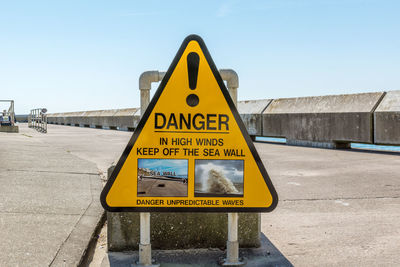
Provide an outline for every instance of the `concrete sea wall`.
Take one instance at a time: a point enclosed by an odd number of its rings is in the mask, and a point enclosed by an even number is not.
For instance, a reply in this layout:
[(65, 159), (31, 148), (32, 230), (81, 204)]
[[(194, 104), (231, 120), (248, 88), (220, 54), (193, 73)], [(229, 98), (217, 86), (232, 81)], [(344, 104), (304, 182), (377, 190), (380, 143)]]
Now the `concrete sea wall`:
[(261, 100), (256, 100), (238, 101), (237, 108), (242, 120), (246, 126), (248, 133), (252, 136), (262, 136), (263, 129), (262, 118), (262, 114), (267, 107), (271, 103), (272, 99), (263, 99)]
[(336, 146), (350, 143), (350, 142), (373, 143), (373, 137), (372, 126), (373, 128), (372, 116), (375, 108), (384, 94), (382, 91), (378, 93), (371, 93), (344, 95), (338, 95), (296, 98), (278, 99), (273, 100), (262, 114), (263, 126), (263, 136), (268, 136), (285, 137), (289, 144), (307, 144), (319, 146)]
[[(285, 137), (288, 144), (324, 147), (348, 147), (351, 142), (377, 144), (400, 145), (400, 91), (391, 91), (387, 92), (381, 92), (341, 95), (275, 99), (269, 99), (238, 101), (238, 110), (250, 136)], [(103, 110), (48, 114), (48, 123), (102, 128), (121, 129), (133, 130), (137, 125), (140, 118), (140, 108), (131, 108), (128, 109)]]
[(128, 108), (126, 109), (100, 110), (88, 111), (74, 112), (60, 113), (56, 113), (48, 114), (48, 123), (53, 124), (76, 126), (103, 128), (117, 129), (132, 130), (136, 127), (139, 121), (140, 117), (140, 113), (138, 113), (139, 108)]

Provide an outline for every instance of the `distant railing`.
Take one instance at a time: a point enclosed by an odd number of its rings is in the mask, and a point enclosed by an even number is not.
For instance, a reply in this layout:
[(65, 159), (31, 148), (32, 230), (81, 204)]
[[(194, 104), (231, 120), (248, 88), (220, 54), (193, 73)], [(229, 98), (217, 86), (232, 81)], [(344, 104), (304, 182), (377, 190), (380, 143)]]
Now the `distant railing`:
[(28, 126), (31, 128), (33, 128), (40, 132), (45, 133), (47, 133), (47, 113), (46, 115), (47, 109), (45, 108), (38, 108), (36, 109), (32, 109), (28, 117)]
[(10, 102), (10, 105), (8, 109), (1, 111), (0, 116), (0, 125), (6, 124), (6, 123), (10, 125), (11, 126), (13, 126), (15, 122), (14, 104), (14, 100), (0, 100), (0, 102)]

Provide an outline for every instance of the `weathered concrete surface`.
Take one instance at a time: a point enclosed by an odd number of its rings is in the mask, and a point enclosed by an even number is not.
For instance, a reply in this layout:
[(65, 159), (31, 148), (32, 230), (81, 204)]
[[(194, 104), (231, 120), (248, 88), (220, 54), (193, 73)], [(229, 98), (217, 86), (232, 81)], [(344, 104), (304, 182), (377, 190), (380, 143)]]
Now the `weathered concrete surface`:
[[(118, 141), (110, 135), (116, 131), (104, 131), (90, 129), (56, 126), (50, 125), (48, 134), (39, 133), (32, 129), (28, 128), (26, 124), (20, 124), (20, 134), (14, 134), (0, 133), (0, 266), (76, 266), (79, 262), (103, 213), (103, 209), (99, 202), (99, 197), (102, 187), (99, 166), (108, 166), (123, 149), (122, 143), (126, 143), (131, 133), (119, 132)], [(113, 148), (107, 153), (109, 146)]]
[(311, 148), (264, 144), (258, 143), (256, 146), (273, 181), (280, 198), (280, 202), (274, 212), (262, 215), (262, 231), (269, 239), (287, 258), (295, 266), (398, 266), (400, 262), (400, 203), (400, 153), (395, 154), (374, 152), (370, 153), (353, 150), (328, 150)]
[(18, 126), (14, 125), (15, 126), (0, 126), (0, 132), (13, 133), (18, 133), (19, 131), (19, 130)]
[(400, 90), (397, 91), (390, 91), (386, 94), (381, 102), (375, 111), (374, 118), (375, 144), (393, 144), (400, 145)]
[[(152, 247), (155, 249), (160, 249), (205, 248), (209, 247), (216, 248), (226, 246), (227, 230), (227, 215), (216, 213), (151, 213), (151, 233)], [(108, 249), (111, 251), (116, 251), (137, 250), (140, 239), (139, 222), (139, 213), (113, 213), (107, 212), (108, 242)], [(260, 244), (260, 223), (259, 214), (253, 213), (239, 214), (239, 241), (242, 247), (258, 247)]]
[[(168, 250), (153, 250), (152, 255), (153, 259), (157, 259), (157, 262), (161, 263), (161, 266), (176, 267), (188, 266), (203, 267), (217, 267), (222, 266), (217, 263), (225, 256), (224, 248), (209, 248), (207, 249)], [(259, 248), (240, 248), (241, 257), (246, 257), (247, 267), (285, 266), (292, 267), (292, 265), (268, 239), (262, 234), (262, 246)], [(98, 261), (96, 266), (106, 267), (110, 266), (117, 267), (127, 267), (138, 259), (138, 252), (136, 251), (130, 252), (110, 252), (100, 261)]]
[[(278, 99), (273, 100), (269, 99), (241, 101), (238, 102), (238, 110), (249, 134), (255, 136), (285, 137), (288, 144), (329, 148), (349, 148), (351, 142), (386, 144), (400, 144), (399, 104), (400, 100), (399, 91), (391, 91), (385, 99), (383, 92), (343, 95), (337, 95), (310, 97)], [(92, 111), (72, 112), (48, 114), (48, 120), (50, 124), (72, 125), (101, 128), (122, 129), (132, 130), (137, 127), (141, 113), (139, 108), (132, 108), (128, 109), (98, 110)], [(376, 113), (373, 112), (383, 98), (383, 103), (378, 108)]]
[(373, 143), (373, 135), (372, 112), (383, 95), (383, 91), (376, 93), (371, 93), (344, 95), (339, 95), (280, 99), (274, 99), (263, 113), (263, 136), (286, 137), (290, 143), (290, 140), (299, 140), (319, 142), (354, 142)]
[(261, 100), (256, 100), (238, 101), (237, 108), (240, 115), (245, 125), (247, 130), (250, 135), (258, 136), (262, 136), (262, 113), (272, 100), (270, 99), (263, 99)]

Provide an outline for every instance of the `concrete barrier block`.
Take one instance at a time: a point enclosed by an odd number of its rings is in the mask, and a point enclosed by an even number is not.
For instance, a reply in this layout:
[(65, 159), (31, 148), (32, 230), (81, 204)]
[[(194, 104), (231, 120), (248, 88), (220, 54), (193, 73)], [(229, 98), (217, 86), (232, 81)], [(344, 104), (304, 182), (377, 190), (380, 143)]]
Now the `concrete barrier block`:
[[(222, 247), (226, 247), (227, 235), (227, 213), (151, 213), (151, 240), (152, 248), (157, 249), (173, 249)], [(137, 250), (140, 239), (139, 217), (139, 213), (113, 213), (107, 212), (107, 229), (108, 247), (109, 251), (118, 251)], [(239, 242), (241, 247), (260, 247), (260, 215), (256, 213), (239, 213)]]
[(293, 143), (300, 140), (308, 141), (312, 141), (316, 144), (321, 143), (337, 143), (354, 142), (373, 143), (373, 134), (372, 113), (383, 96), (383, 92), (371, 93), (310, 97), (279, 99), (273, 100), (263, 113), (262, 124), (263, 122), (263, 136), (284, 137)]
[(15, 126), (6, 126), (2, 125), (4, 126), (0, 126), (0, 132), (16, 133), (20, 132), (19, 131), (19, 127), (14, 125)]
[(53, 123), (67, 125), (88, 125), (92, 127), (108, 127), (111, 129), (132, 129), (136, 127), (140, 119), (140, 110), (137, 108), (129, 108), (125, 109), (98, 110), (78, 112), (74, 112), (56, 113), (48, 114), (48, 122)]
[(136, 128), (137, 122), (140, 118), (140, 116), (135, 116), (136, 111), (137, 113), (138, 108), (131, 108), (127, 109), (120, 109), (114, 116), (115, 122), (118, 126), (120, 128), (125, 129), (129, 129)]
[(385, 144), (400, 145), (400, 90), (396, 91), (388, 91), (376, 109), (374, 113), (374, 142), (377, 144)]
[(262, 136), (262, 113), (272, 100), (270, 99), (263, 99), (261, 100), (256, 100), (238, 101), (237, 108), (242, 120), (244, 123), (249, 134), (256, 136)]

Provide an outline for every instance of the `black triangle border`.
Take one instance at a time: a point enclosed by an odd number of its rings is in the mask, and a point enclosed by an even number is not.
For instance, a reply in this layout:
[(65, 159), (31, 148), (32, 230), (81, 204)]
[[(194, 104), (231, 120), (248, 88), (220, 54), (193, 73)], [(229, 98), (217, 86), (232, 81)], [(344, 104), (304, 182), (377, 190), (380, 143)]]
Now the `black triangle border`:
[[(121, 156), (109, 179), (101, 192), (100, 199), (102, 205), (104, 209), (110, 212), (270, 212), (275, 209), (278, 203), (278, 195), (267, 172), (243, 123), (240, 116), (218, 71), (204, 42), (200, 36), (192, 34), (185, 38), (176, 55), (147, 108)], [(118, 174), (125, 162), (143, 128), (154, 108), (166, 85), (175, 69), (189, 42), (194, 40), (197, 41), (206, 59), (235, 119), (259, 169), (272, 196), (272, 204), (268, 207), (226, 207), (222, 208), (208, 207), (110, 207), (106, 202), (106, 197), (116, 179)]]

